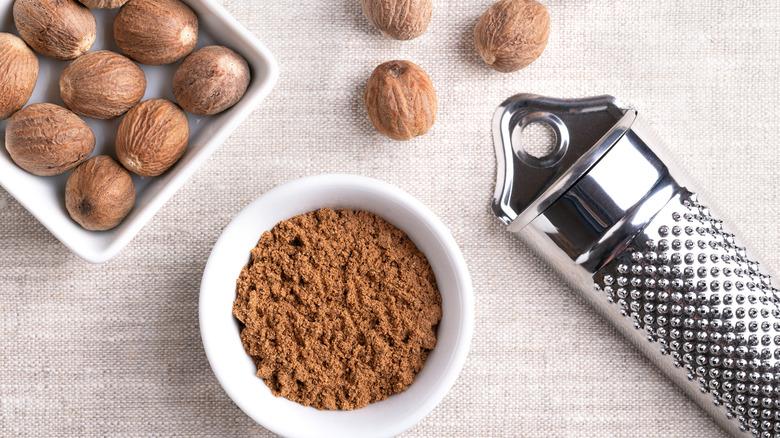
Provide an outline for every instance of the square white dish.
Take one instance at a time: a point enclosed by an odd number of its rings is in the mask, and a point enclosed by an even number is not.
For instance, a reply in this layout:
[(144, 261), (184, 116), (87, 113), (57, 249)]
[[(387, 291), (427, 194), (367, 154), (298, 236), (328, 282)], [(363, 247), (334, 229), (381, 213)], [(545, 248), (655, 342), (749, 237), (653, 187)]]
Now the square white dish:
[[(5, 129), (7, 121), (0, 122), (0, 184), (69, 249), (88, 262), (101, 263), (110, 259), (129, 243), (152, 217), (176, 192), (219, 146), (249, 115), (270, 91), (278, 78), (279, 70), (273, 55), (220, 5), (212, 0), (184, 0), (198, 15), (200, 25), (198, 47), (217, 43), (231, 48), (246, 58), (253, 76), (244, 97), (233, 108), (209, 118), (187, 113), (191, 131), (188, 149), (179, 161), (169, 170), (158, 177), (146, 178), (133, 175), (136, 191), (136, 202), (134, 208), (121, 224), (112, 230), (99, 232), (84, 230), (66, 212), (64, 199), (65, 185), (70, 172), (58, 176), (42, 177), (30, 174), (18, 167), (11, 159), (5, 147)], [(61, 71), (68, 63), (53, 60), (39, 55), (40, 70), (35, 90), (28, 104), (39, 102), (49, 102), (63, 106), (59, 93), (58, 82)], [(141, 66), (147, 77), (147, 89), (143, 100), (160, 97), (176, 102), (172, 92), (172, 77), (179, 62), (165, 66)], [(121, 117), (107, 121), (84, 118), (97, 137), (93, 155), (107, 154), (115, 158), (114, 140)], [(111, 10), (93, 10), (98, 24), (97, 40), (90, 51), (106, 49), (121, 53), (113, 39), (113, 20), (119, 9)], [(13, 23), (12, 8), (14, 0), (0, 0), (0, 32), (18, 33)]]

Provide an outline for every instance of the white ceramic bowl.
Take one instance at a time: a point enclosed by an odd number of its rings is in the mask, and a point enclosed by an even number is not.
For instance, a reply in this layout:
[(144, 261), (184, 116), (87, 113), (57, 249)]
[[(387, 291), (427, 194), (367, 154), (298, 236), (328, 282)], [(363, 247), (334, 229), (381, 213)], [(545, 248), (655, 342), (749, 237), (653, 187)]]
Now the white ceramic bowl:
[[(417, 423), (439, 403), (454, 383), (465, 361), (473, 331), (474, 309), (471, 280), (464, 260), (456, 243), (444, 224), (424, 205), (398, 188), (371, 178), (348, 175), (320, 175), (300, 179), (272, 189), (243, 209), (225, 229), (213, 248), (202, 278), (200, 301), (200, 328), (206, 354), (216, 376), (227, 393), (246, 414), (271, 431), (288, 437), (379, 437), (396, 435)], [(443, 316), (438, 329), (437, 345), (430, 353), (423, 368), (408, 390), (354, 411), (321, 411), (273, 396), (263, 381), (256, 376), (256, 367), (244, 350), (240, 341), (238, 321), (232, 316), (232, 304), (235, 297), (236, 280), (263, 232), (283, 220), (324, 207), (353, 209), (369, 211), (382, 217), (405, 232), (427, 257), (435, 274), (442, 299)]]
[[(133, 177), (137, 193), (135, 206), (127, 218), (115, 229), (101, 232), (86, 231), (70, 218), (65, 208), (64, 198), (65, 184), (70, 173), (51, 177), (40, 177), (25, 172), (10, 159), (4, 144), (6, 121), (0, 121), (0, 184), (26, 208), (64, 244), (79, 256), (90, 262), (101, 263), (115, 256), (141, 229), (218, 147), (258, 105), (274, 85), (278, 76), (278, 67), (272, 55), (255, 37), (229, 15), (225, 9), (214, 0), (183, 0), (198, 14), (200, 29), (198, 47), (211, 44), (221, 44), (232, 48), (245, 57), (252, 71), (252, 80), (245, 95), (237, 105), (216, 116), (202, 117), (188, 113), (191, 133), (188, 150), (175, 166), (159, 177), (149, 178)], [(62, 105), (58, 85), (60, 73), (68, 63), (53, 60), (39, 55), (40, 71), (35, 90), (29, 103), (48, 102)], [(172, 91), (172, 77), (178, 63), (166, 66), (141, 66), (147, 76), (147, 88), (144, 100), (160, 96), (175, 101)], [(85, 119), (96, 135), (96, 146), (93, 155), (108, 154), (115, 158), (114, 141), (120, 118), (109, 121)], [(98, 22), (98, 37), (91, 51), (106, 49), (120, 52), (113, 39), (112, 28), (113, 20), (118, 10), (92, 10)], [(13, 25), (12, 10), (13, 0), (0, 0), (0, 32), (18, 33)]]

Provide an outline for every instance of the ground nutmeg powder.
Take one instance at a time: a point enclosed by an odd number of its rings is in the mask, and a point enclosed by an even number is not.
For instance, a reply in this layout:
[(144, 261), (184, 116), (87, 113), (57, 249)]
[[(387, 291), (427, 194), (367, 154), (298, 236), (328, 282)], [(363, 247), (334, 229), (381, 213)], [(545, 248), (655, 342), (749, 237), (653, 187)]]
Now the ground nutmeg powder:
[(442, 316), (440, 295), (433, 272), (427, 260), (405, 233), (374, 214), (361, 211), (322, 209), (280, 222), (270, 231), (263, 234), (238, 279), (233, 312), (240, 322), (243, 347), (257, 365), (257, 375), (264, 380), (274, 394), (317, 409), (342, 410), (357, 409), (407, 389), (423, 366), (428, 353), (436, 345), (436, 330)]

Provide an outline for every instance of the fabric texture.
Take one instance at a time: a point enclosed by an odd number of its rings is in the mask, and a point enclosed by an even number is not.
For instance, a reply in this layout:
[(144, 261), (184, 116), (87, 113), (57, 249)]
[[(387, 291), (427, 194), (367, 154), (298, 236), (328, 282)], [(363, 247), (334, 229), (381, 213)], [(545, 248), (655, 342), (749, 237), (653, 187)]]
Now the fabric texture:
[[(102, 265), (89, 265), (70, 252), (3, 189), (0, 198), (0, 436), (273, 436), (243, 413), (222, 390), (205, 359), (198, 328), (199, 283), (210, 249), (232, 217), (252, 200), (273, 187), (303, 176), (324, 173), (350, 173), (374, 177), (402, 188), (433, 210), (451, 230), (470, 268), (475, 294), (476, 326), (468, 359), (457, 381), (440, 405), (403, 436), (635, 437), (726, 437), (722, 430), (498, 222), (489, 209), (496, 175), (490, 120), (497, 105), (519, 91), (563, 98), (612, 94), (644, 115), (683, 165), (707, 189), (740, 235), (773, 271), (779, 269), (780, 159), (774, 137), (780, 129), (780, 3), (774, 1), (544, 0), (553, 24), (546, 52), (528, 68), (512, 74), (497, 73), (485, 65), (474, 50), (472, 29), (492, 0), (435, 1), (432, 22), (423, 37), (407, 42), (385, 40), (365, 20), (358, 0), (269, 1), (221, 0), (224, 7), (273, 51), (282, 69), (278, 85), (258, 108), (116, 258)], [(409, 59), (427, 70), (438, 92), (439, 112), (434, 128), (424, 136), (402, 144), (383, 137), (373, 129), (363, 109), (362, 92), (374, 66), (393, 59)]]

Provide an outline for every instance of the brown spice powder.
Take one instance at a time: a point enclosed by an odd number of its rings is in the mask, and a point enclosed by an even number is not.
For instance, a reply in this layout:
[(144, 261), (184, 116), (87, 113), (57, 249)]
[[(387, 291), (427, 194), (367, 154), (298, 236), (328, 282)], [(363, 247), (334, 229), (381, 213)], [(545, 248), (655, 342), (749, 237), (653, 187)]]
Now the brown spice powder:
[(344, 410), (357, 409), (407, 389), (423, 366), (428, 353), (436, 345), (436, 330), (442, 315), (441, 299), (433, 272), (427, 260), (405, 233), (374, 214), (344, 210), (322, 209), (281, 222), (260, 238), (238, 280), (233, 312), (241, 323), (241, 337), (244, 348), (256, 363), (258, 376), (264, 380), (274, 394), (317, 409)]

